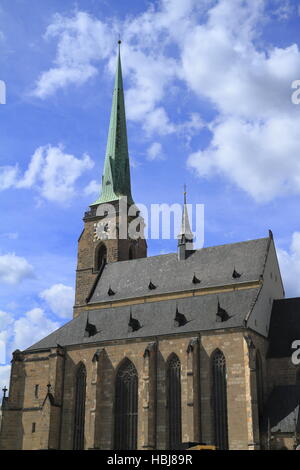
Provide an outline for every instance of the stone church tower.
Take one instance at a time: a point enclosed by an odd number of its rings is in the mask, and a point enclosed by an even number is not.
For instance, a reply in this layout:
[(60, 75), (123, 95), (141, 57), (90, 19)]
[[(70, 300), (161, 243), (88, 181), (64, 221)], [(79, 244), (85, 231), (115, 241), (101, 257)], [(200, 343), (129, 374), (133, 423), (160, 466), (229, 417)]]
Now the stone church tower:
[[(278, 448), (293, 448), (298, 441), (300, 430), (300, 368), (291, 359), (293, 342), (300, 339), (300, 299), (286, 299), (277, 259), (272, 231), (267, 237), (238, 243), (194, 249), (185, 199), (177, 253), (147, 257), (147, 246), (143, 235), (144, 223), (132, 199), (121, 66), (119, 50), (109, 131), (100, 196), (84, 215), (84, 229), (79, 239), (74, 318), (63, 326), (24, 351), (17, 350), (13, 353), (9, 395), (3, 397), (0, 437), (0, 449), (149, 449), (182, 449), (195, 442), (213, 445), (218, 449), (243, 450)], [(127, 230), (131, 224), (136, 227), (134, 233)]]
[[(147, 246), (143, 231), (144, 224), (137, 207), (134, 206), (131, 190), (130, 167), (128, 149), (124, 95), (119, 43), (118, 56), (108, 137), (102, 180), (101, 194), (97, 200), (90, 206), (90, 210), (84, 214), (84, 229), (79, 239), (78, 250), (78, 261), (76, 275), (76, 294), (74, 310), (74, 317), (78, 314), (82, 305), (86, 305), (86, 299), (89, 299), (106, 263), (110, 263), (143, 257), (147, 256)], [(132, 222), (134, 218), (140, 227), (140, 237), (131, 239), (128, 234), (128, 224)], [(115, 210), (110, 214), (108, 207)]]

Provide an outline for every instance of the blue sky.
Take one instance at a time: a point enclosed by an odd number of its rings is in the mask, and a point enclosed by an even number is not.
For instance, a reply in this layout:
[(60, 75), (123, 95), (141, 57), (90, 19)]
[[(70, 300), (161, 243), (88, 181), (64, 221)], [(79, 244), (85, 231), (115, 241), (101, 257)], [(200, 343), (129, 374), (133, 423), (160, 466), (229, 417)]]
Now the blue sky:
[[(182, 184), (187, 183), (189, 203), (205, 204), (205, 245), (223, 244), (266, 236), (270, 227), (273, 231), (288, 296), (300, 296), (300, 234), (299, 213), (300, 191), (300, 106), (291, 103), (292, 82), (300, 78), (299, 26), (299, 1), (187, 0), (136, 1), (56, 0), (21, 0), (2, 0), (0, 8), (0, 80), (5, 81), (7, 89), (6, 105), (0, 105), (0, 339), (7, 344), (6, 364), (0, 365), (0, 384), (7, 383), (11, 350), (25, 348), (71, 318), (74, 293), (77, 241), (82, 229), (82, 215), (99, 191), (107, 136), (116, 58), (118, 34), (122, 39), (122, 55), (133, 193), (136, 202), (145, 204), (182, 202)], [(149, 255), (175, 251), (175, 240), (149, 240)]]

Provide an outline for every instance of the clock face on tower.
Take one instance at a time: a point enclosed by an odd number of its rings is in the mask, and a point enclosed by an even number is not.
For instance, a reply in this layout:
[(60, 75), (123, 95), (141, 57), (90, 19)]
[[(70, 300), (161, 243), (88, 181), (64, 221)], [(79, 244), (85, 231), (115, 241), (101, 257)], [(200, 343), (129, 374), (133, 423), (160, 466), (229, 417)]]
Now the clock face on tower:
[(112, 239), (110, 238), (115, 238), (115, 224), (110, 220), (102, 220), (94, 224), (94, 241)]

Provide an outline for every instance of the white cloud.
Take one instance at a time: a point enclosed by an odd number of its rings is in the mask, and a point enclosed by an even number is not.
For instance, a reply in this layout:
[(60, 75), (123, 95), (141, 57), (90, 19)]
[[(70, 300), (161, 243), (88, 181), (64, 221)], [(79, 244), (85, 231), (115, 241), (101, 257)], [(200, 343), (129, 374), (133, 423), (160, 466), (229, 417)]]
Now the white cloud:
[(0, 332), (3, 333), (3, 332), (7, 327), (13, 323), (13, 319), (11, 315), (11, 314), (8, 313), (0, 310)]
[(40, 297), (46, 301), (51, 309), (53, 313), (62, 318), (68, 318), (72, 317), (72, 313), (74, 302), (75, 292), (73, 287), (67, 286), (63, 284), (56, 284), (40, 293)]
[(283, 278), (283, 280), (287, 296), (293, 297), (300, 296), (300, 232), (294, 232), (292, 237), (292, 241), (289, 250), (278, 249), (277, 252), (280, 266)]
[(293, 193), (300, 193), (300, 166), (297, 156), (300, 150), (300, 135), (298, 131), (300, 123), (298, 108), (291, 103), (291, 83), (298, 75), (300, 67), (300, 52), (296, 43), (284, 48), (269, 47), (265, 51), (255, 46), (259, 31), (260, 24), (264, 19), (263, 2), (259, 1), (254, 2), (235, 0), (231, 3), (221, 0), (209, 10), (207, 22), (192, 29), (186, 38), (182, 50), (183, 75), (194, 92), (209, 99), (219, 113), (215, 121), (211, 126), (212, 139), (207, 148), (192, 153), (188, 160), (188, 166), (196, 170), (199, 176), (211, 176), (217, 173), (221, 173), (259, 202), (267, 202), (277, 196)]
[(148, 148), (147, 152), (147, 156), (148, 160), (152, 161), (155, 160), (160, 160), (165, 158), (162, 148), (162, 146), (159, 142), (155, 142)]
[[(176, 126), (170, 122), (168, 115), (163, 107), (158, 107), (145, 113), (143, 127), (147, 133), (147, 134), (151, 135), (151, 134), (156, 132), (160, 135), (167, 135), (175, 132)], [(140, 115), (137, 120), (142, 119)]]
[(40, 76), (36, 85), (36, 90), (32, 93), (36, 96), (40, 98), (44, 98), (52, 94), (59, 88), (63, 88), (71, 84), (81, 85), (97, 73), (97, 68), (87, 65), (83, 68), (72, 68), (64, 67), (54, 68), (44, 73)]
[(176, 125), (177, 131), (185, 140), (186, 140), (189, 145), (190, 142), (192, 137), (197, 134), (200, 130), (204, 128), (206, 125), (201, 117), (198, 113), (191, 113), (188, 120)]
[(274, 4), (272, 9), (272, 14), (275, 18), (280, 20), (283, 21), (288, 20), (292, 15), (296, 13), (297, 7), (296, 5), (292, 3), (293, 0), (292, 1), (288, 0), (273, 0)]
[(17, 349), (24, 350), (43, 338), (61, 326), (58, 322), (54, 322), (47, 317), (42, 309), (38, 308), (34, 308), (16, 319), (11, 313), (0, 311), (0, 341), (5, 347), (5, 351), (1, 358), (0, 369), (0, 386), (2, 390), (4, 385), (9, 386), (10, 366), (8, 363), (11, 359), (12, 352)]
[(25, 258), (17, 256), (13, 253), (10, 254), (0, 255), (0, 282), (15, 285), (20, 283), (25, 279), (34, 277), (34, 271), (32, 266), (28, 262)]
[(91, 180), (88, 185), (84, 188), (84, 194), (87, 196), (100, 194), (101, 185), (95, 180)]
[(32, 157), (27, 170), (25, 172), (23, 178), (22, 178), (17, 182), (16, 186), (20, 188), (31, 188), (35, 183), (40, 173), (44, 163), (44, 149), (43, 147), (39, 147), (35, 152)]
[[(211, 126), (212, 140), (206, 149), (192, 153), (188, 160), (188, 166), (194, 168), (199, 176), (211, 176), (219, 172), (260, 202), (266, 202), (279, 195), (300, 193), (300, 167), (297, 157), (300, 151), (300, 135), (298, 131), (300, 123), (298, 108), (291, 103), (291, 82), (298, 76), (300, 68), (300, 52), (296, 43), (285, 47), (257, 46), (262, 23), (266, 20), (263, 1), (220, 0), (216, 2), (206, 2), (204, 17), (197, 16), (194, 1), (184, 6), (175, 0), (162, 2), (161, 11), (150, 10), (128, 25), (128, 31), (133, 31), (129, 39), (136, 38), (144, 29), (149, 47), (161, 47), (155, 56), (160, 58), (168, 41), (175, 41), (179, 47), (180, 61), (169, 68), (171, 74), (161, 81), (161, 75), (157, 69), (155, 73), (160, 80), (152, 79), (148, 99), (149, 105), (139, 110), (137, 105), (132, 107), (138, 115), (130, 117), (139, 119), (139, 111), (144, 114), (144, 127), (151, 132), (165, 133), (178, 132), (181, 127), (170, 122), (164, 109), (160, 105), (171, 82), (180, 77), (197, 96), (207, 98), (219, 114)], [(137, 85), (130, 92), (136, 100), (140, 99), (141, 94)], [(278, 16), (288, 11), (289, 2), (285, 2), (277, 12)], [(136, 72), (141, 84), (143, 75), (150, 72), (146, 68), (140, 72), (136, 66)], [(193, 132), (197, 133), (204, 124), (200, 118)], [(181, 124), (183, 133), (189, 129)], [(151, 111), (154, 102), (156, 109)], [(161, 39), (162, 31), (166, 35)], [(164, 111), (159, 115), (159, 108)], [(167, 19), (166, 12), (171, 15)]]
[(23, 176), (19, 176), (14, 167), (4, 167), (0, 168), (0, 190), (7, 189), (11, 187), (20, 189), (24, 188), (37, 190), (40, 196), (47, 200), (63, 204), (68, 202), (73, 198), (76, 193), (75, 185), (80, 176), (86, 171), (94, 167), (94, 163), (86, 153), (80, 158), (76, 158), (74, 155), (65, 153), (62, 146), (53, 146), (49, 145), (37, 148), (31, 159), (28, 167)]
[(26, 313), (24, 316), (16, 320), (15, 319), (13, 330), (12, 347), (17, 348), (21, 350), (25, 349), (40, 340), (45, 337), (60, 326), (58, 322), (54, 322), (47, 317), (44, 312), (41, 308), (34, 308)]
[[(57, 15), (49, 27), (46, 37), (57, 40), (56, 67), (44, 74), (61, 72), (67, 76), (71, 74), (73, 83), (84, 83), (105, 60), (111, 73), (115, 73), (115, 58), (108, 44), (112, 37), (104, 41), (104, 48), (98, 52), (99, 42), (109, 28), (121, 31), (123, 40), (122, 53), (124, 74), (128, 84), (126, 88), (127, 117), (131, 120), (140, 123), (148, 135), (154, 134), (165, 135), (175, 133), (187, 136), (188, 141), (205, 125), (197, 112), (197, 100), (192, 114), (199, 117), (190, 121), (177, 123), (164, 106), (168, 99), (177, 100), (182, 83), (198, 97), (209, 101), (217, 116), (211, 125), (212, 139), (206, 148), (193, 152), (189, 159), (189, 164), (200, 176), (220, 173), (257, 200), (264, 202), (281, 195), (300, 192), (300, 169), (295, 157), (300, 151), (300, 137), (295, 130), (300, 124), (299, 108), (291, 103), (291, 82), (299, 77), (300, 63), (300, 52), (297, 44), (292, 43), (284, 47), (275, 47), (261, 40), (261, 32), (265, 23), (270, 20), (270, 10), (277, 19), (285, 19), (291, 12), (292, 2), (274, 0), (269, 4), (262, 0), (234, 0), (202, 1), (163, 0), (156, 4), (150, 4), (147, 10), (133, 17), (127, 17), (123, 23), (105, 24), (83, 12), (76, 13), (72, 18)], [(55, 77), (48, 87), (43, 85), (42, 97), (71, 81)], [(7, 178), (8, 182), (15, 177), (11, 173)], [(266, 171), (270, 172), (267, 183), (265, 177)], [(171, 47), (176, 53), (170, 53)], [(282, 172), (278, 168), (281, 162)]]
[[(232, 115), (248, 119), (259, 118), (268, 118), (279, 112), (296, 113), (290, 99), (291, 91), (291, 81), (297, 77), (300, 63), (300, 53), (296, 44), (283, 48), (270, 47), (267, 51), (258, 50), (255, 46), (260, 22), (264, 16), (261, 10), (262, 2), (242, 2), (238, 0), (229, 3), (222, 0), (213, 8), (209, 12), (208, 22), (191, 30), (187, 36), (182, 46), (182, 53), (183, 75), (188, 84), (197, 95), (208, 97), (221, 113), (225, 115)], [(231, 15), (234, 8), (235, 14)]]
[[(125, 76), (127, 75), (130, 85), (125, 94), (127, 116), (130, 120), (142, 123), (143, 127), (148, 134), (155, 132), (164, 135), (175, 132), (175, 127), (170, 120), (165, 109), (161, 105), (164, 96), (167, 88), (177, 74), (177, 64), (175, 60), (162, 54), (157, 54), (151, 55), (143, 51), (142, 47), (138, 48), (125, 45), (122, 49), (122, 60)], [(115, 59), (109, 64), (112, 74), (115, 69)]]
[(18, 167), (16, 166), (3, 166), (1, 167), (0, 168), (0, 191), (8, 189), (14, 186), (16, 182), (18, 171)]
[(63, 88), (71, 84), (81, 85), (93, 76), (97, 74), (97, 68), (92, 64), (96, 61), (106, 58), (110, 54), (112, 43), (112, 29), (106, 24), (88, 14), (89, 13), (79, 11), (72, 17), (68, 17), (57, 14), (53, 17), (53, 21), (48, 27), (45, 36), (46, 39), (57, 38), (57, 51), (54, 63), (54, 67), (42, 73), (37, 81), (33, 94), (40, 98), (44, 98), (52, 94), (59, 88)]
[[(300, 162), (298, 157), (300, 149), (300, 137), (299, 132), (300, 118), (290, 119), (285, 116), (276, 116), (263, 122), (255, 121), (251, 123), (235, 118), (224, 119), (213, 127), (213, 137), (208, 149), (190, 154), (188, 161), (188, 166), (196, 171), (199, 176), (204, 177), (217, 173), (223, 173), (230, 180), (253, 197), (257, 202), (267, 202), (279, 194), (300, 193)], [(280, 140), (274, 137), (280, 135)]]
[[(58, 90), (72, 84), (81, 85), (97, 73), (99, 65), (103, 67), (103, 60), (108, 60), (108, 67), (112, 75), (115, 73), (116, 57), (115, 58), (116, 47), (113, 46), (117, 31), (121, 31), (124, 42), (122, 46), (122, 52), (124, 75), (128, 78), (130, 85), (126, 93), (127, 113), (128, 119), (135, 121), (142, 122), (145, 130), (149, 134), (157, 132), (163, 135), (175, 132), (176, 128), (170, 121), (164, 108), (159, 105), (170, 83), (179, 73), (177, 61), (163, 53), (163, 45), (167, 45), (169, 41), (169, 35), (164, 33), (168, 25), (182, 22), (184, 12), (190, 10), (194, 1), (185, 2), (186, 6), (182, 7), (179, 2), (168, 2), (173, 13), (171, 17), (163, 3), (163, 10), (156, 11), (152, 6), (142, 15), (127, 20), (123, 23), (104, 23), (85, 12), (77, 12), (71, 17), (55, 15), (52, 22), (48, 27), (45, 38), (57, 40), (55, 66), (42, 73), (37, 82), (33, 94), (40, 98), (48, 97)], [(165, 40), (163, 44), (156, 40), (164, 34)], [(151, 49), (146, 50), (151, 44)]]

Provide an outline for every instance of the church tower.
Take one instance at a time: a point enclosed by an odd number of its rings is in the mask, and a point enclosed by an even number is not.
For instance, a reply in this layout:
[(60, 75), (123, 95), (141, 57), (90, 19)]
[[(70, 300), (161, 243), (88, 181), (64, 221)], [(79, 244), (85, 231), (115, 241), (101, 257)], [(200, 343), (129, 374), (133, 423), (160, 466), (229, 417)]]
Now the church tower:
[[(97, 200), (91, 204), (83, 219), (84, 223), (84, 229), (79, 239), (78, 246), (78, 259), (76, 275), (76, 288), (74, 312), (74, 317), (78, 316), (82, 307), (88, 302), (99, 279), (107, 263), (129, 260), (147, 256), (147, 244), (144, 238), (144, 222), (133, 200), (131, 189), (130, 169), (127, 136), (125, 106), (120, 51), (120, 40), (119, 42), (117, 64), (108, 136), (102, 180), (101, 192)], [(128, 229), (129, 225), (134, 228), (134, 233)]]

